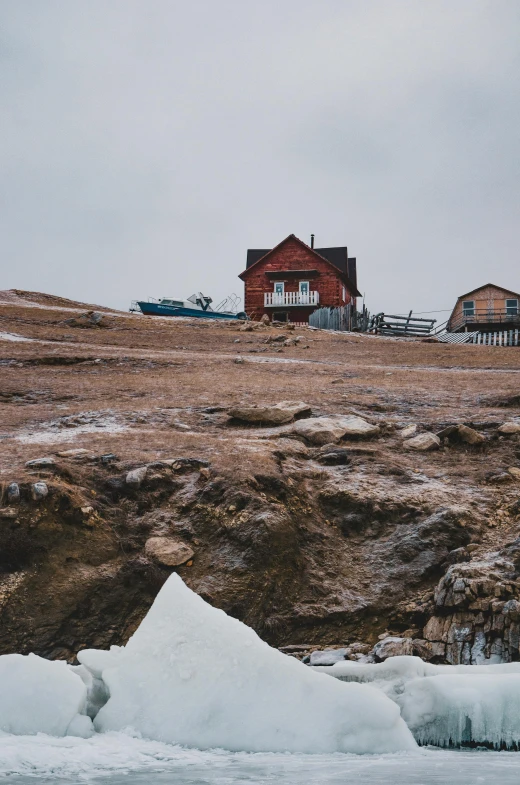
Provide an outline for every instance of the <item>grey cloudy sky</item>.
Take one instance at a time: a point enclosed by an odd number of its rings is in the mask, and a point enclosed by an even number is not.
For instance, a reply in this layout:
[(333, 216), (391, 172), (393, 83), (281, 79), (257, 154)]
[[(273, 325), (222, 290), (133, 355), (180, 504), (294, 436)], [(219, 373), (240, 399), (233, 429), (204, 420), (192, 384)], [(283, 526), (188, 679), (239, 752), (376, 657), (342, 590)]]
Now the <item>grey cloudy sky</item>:
[(489, 280), (520, 291), (520, 141), (520, 3), (516, 0), (151, 0), (0, 0), (0, 61), (1, 287), (38, 290), (125, 309), (133, 298), (188, 295), (200, 289), (218, 299), (233, 291), (242, 294), (241, 273), (248, 247), (272, 247), (292, 231), (307, 242), (314, 231), (318, 246), (346, 244), (358, 259), (359, 283), (371, 311), (426, 311), (449, 308), (458, 295)]

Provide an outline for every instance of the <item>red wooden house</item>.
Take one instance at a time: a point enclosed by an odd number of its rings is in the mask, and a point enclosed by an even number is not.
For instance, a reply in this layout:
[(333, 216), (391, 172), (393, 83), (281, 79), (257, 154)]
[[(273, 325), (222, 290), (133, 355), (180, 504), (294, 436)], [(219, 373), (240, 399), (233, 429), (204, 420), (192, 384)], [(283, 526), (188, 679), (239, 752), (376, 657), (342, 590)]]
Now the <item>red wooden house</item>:
[(314, 248), (314, 236), (311, 234), (311, 247), (292, 234), (272, 249), (248, 249), (246, 270), (239, 275), (245, 285), (245, 311), (253, 320), (258, 320), (266, 313), (271, 320), (298, 322), (307, 322), (310, 314), (319, 307), (337, 307), (349, 304), (356, 306), (356, 297), (361, 296), (357, 289), (356, 259), (348, 257), (347, 247)]

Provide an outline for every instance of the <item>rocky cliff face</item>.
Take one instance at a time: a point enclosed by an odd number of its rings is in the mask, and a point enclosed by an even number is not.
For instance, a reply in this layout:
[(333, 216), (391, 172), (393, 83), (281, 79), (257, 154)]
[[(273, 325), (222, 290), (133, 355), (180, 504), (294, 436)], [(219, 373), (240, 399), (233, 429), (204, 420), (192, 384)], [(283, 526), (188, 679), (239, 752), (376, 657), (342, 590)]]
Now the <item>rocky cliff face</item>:
[[(93, 330), (75, 329), (68, 312), (44, 303), (17, 311), (11, 303), (3, 315), (10, 330), (28, 340), (0, 343), (3, 380), (0, 467), (0, 652), (30, 652), (73, 660), (79, 649), (125, 643), (142, 619), (163, 582), (173, 570), (209, 602), (253, 627), (268, 642), (298, 656), (329, 647), (344, 648), (343, 657), (383, 659), (390, 654), (411, 652), (440, 663), (519, 660), (520, 586), (520, 411), (514, 353), (491, 347), (450, 347), (307, 331), (301, 342), (273, 340), (282, 332), (270, 327), (199, 325), (108, 314)], [(244, 355), (244, 342), (263, 355), (262, 362)]]

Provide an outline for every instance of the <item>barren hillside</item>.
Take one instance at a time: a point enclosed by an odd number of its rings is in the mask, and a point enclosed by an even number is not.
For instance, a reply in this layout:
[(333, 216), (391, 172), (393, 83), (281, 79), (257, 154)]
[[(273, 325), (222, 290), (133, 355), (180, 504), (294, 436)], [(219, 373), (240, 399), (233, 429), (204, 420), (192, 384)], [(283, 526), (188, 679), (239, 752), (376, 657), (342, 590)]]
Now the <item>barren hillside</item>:
[[(35, 293), (0, 292), (0, 652), (20, 651), (73, 659), (79, 648), (123, 643), (130, 636), (172, 568), (205, 599), (252, 626), (271, 644), (303, 653), (316, 647), (357, 645), (361, 653), (385, 634), (398, 635), (423, 656), (440, 661), (476, 661), (480, 658), (519, 659), (520, 579), (520, 426), (520, 349), (462, 346), (318, 331), (149, 317), (116, 312)], [(275, 404), (286, 401), (307, 403), (302, 420), (263, 425), (229, 417), (232, 407)], [(378, 428), (319, 436), (299, 425), (328, 415), (341, 424), (350, 415)], [(429, 451), (414, 450), (409, 440), (425, 433), (441, 434), (439, 446)], [(476, 437), (452, 426), (466, 425)]]

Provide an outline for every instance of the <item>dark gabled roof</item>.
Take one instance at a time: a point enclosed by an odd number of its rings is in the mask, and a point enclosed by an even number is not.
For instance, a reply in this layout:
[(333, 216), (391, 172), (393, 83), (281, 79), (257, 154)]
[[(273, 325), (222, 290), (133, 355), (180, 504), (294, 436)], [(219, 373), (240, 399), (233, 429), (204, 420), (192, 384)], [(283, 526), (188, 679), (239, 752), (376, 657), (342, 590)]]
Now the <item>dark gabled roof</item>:
[(494, 288), (499, 289), (505, 292), (513, 295), (517, 298), (520, 298), (520, 294), (508, 289), (492, 283), (487, 283), (483, 285), (478, 287), (477, 287), (469, 292), (458, 297), (457, 302), (462, 299), (463, 299), (476, 292), (489, 286)]
[(272, 249), (266, 249), (262, 250), (258, 249), (248, 249), (247, 253), (247, 257), (246, 270), (258, 261)]
[[(341, 274), (350, 290), (354, 296), (362, 296), (357, 287), (356, 257), (348, 259), (348, 251), (347, 247), (313, 248), (307, 245), (292, 233), (274, 248), (277, 248), (287, 240), (292, 238), (297, 240), (300, 244), (312, 252), (324, 259), (335, 267)], [(275, 249), (248, 249), (247, 256), (246, 270), (238, 277), (242, 277), (248, 270), (265, 256)]]

